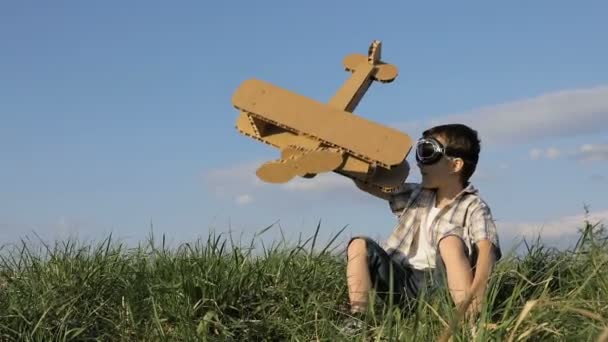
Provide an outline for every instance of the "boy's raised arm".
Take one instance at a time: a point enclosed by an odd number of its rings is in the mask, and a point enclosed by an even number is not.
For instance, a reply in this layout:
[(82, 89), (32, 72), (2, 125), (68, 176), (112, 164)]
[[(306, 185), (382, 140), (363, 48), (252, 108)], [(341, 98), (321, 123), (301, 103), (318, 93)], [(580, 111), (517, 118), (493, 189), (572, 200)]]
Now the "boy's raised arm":
[[(380, 187), (373, 184), (375, 182), (382, 183), (381, 181), (383, 177), (388, 177), (389, 175), (385, 173), (382, 175), (375, 175), (371, 177), (371, 182), (366, 182), (355, 179), (353, 179), (354, 182), (359, 189), (368, 193), (374, 196), (384, 200), (389, 200), (395, 195), (405, 191), (408, 187), (407, 183), (402, 184), (401, 186), (396, 189), (388, 190), (384, 190)], [(410, 167), (408, 162), (405, 158), (402, 163), (394, 170), (399, 174), (405, 173), (405, 178), (409, 177)]]
[(357, 187), (361, 190), (381, 199), (388, 200), (390, 199), (391, 195), (391, 193), (382, 191), (381, 189), (371, 184), (358, 180), (355, 179), (354, 181)]

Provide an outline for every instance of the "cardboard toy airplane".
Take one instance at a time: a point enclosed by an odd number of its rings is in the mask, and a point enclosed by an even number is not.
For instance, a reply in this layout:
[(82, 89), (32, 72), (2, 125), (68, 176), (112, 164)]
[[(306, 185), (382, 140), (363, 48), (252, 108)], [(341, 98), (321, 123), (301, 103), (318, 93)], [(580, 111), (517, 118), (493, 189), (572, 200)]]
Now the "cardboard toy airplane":
[(408, 175), (409, 169), (405, 160), (412, 147), (412, 140), (407, 134), (364, 118), (353, 112), (373, 81), (388, 83), (393, 81), (398, 75), (397, 67), (381, 61), (381, 41), (373, 41), (366, 55), (353, 53), (343, 60), (344, 68), (353, 74), (326, 104), (260, 80), (252, 79), (244, 81), (234, 93), (232, 99), (233, 106), (240, 111), (235, 127), (240, 133), (275, 147), (281, 151), (281, 158), (260, 165), (256, 173), (261, 180), (271, 183), (285, 183), (297, 176), (310, 178), (320, 173), (333, 171), (347, 177), (373, 185), (383, 189), (395, 187), (402, 183)]

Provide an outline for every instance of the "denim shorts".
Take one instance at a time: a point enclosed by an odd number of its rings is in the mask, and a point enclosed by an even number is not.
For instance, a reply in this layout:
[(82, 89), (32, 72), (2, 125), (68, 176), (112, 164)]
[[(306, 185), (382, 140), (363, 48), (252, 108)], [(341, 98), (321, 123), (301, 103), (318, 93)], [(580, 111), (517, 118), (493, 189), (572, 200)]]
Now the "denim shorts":
[(423, 277), (423, 271), (416, 270), (393, 259), (389, 255), (379, 244), (369, 237), (358, 236), (350, 239), (347, 246), (355, 239), (362, 239), (366, 241), (367, 257), (368, 266), (372, 285), (379, 297), (386, 302), (388, 302), (392, 293), (392, 299), (394, 304), (405, 305), (411, 309), (419, 292), (420, 277)]

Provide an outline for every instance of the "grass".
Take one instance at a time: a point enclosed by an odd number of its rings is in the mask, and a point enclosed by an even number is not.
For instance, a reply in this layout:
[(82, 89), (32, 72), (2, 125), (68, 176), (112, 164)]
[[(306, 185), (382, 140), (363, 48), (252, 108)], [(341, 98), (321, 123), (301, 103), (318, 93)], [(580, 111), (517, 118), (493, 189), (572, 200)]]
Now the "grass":
[(448, 331), (454, 341), (529, 341), (548, 340), (571, 341), (608, 341), (608, 252), (607, 235), (603, 226), (585, 222), (578, 244), (573, 249), (559, 250), (544, 247), (539, 239), (528, 246), (525, 255), (508, 255), (498, 265), (493, 275), (487, 301), (474, 336), (469, 326), (457, 322), (447, 291), (439, 292), (420, 301), (412, 314), (404, 315), (398, 308), (376, 302), (365, 321), (364, 330), (358, 336), (345, 336), (340, 330), (348, 316), (344, 252), (330, 243), (320, 247), (316, 238), (319, 226), (313, 237), (290, 246), (285, 242), (253, 251), (252, 244), (244, 246), (235, 244), (230, 237), (211, 233), (206, 241), (198, 241), (171, 249), (153, 238), (136, 248), (129, 248), (110, 237), (95, 245), (66, 240), (36, 249), (24, 241), (16, 245), (5, 245), (0, 251), (0, 341), (56, 341), (79, 340), (127, 341), (135, 340), (206, 341), (285, 341), (393, 340), (398, 341), (434, 341)]

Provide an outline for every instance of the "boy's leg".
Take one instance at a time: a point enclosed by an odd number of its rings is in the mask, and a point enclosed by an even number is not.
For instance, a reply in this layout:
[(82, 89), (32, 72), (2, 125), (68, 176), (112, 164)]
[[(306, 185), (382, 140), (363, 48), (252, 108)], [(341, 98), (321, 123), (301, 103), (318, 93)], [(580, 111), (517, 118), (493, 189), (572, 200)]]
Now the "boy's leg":
[(361, 238), (354, 238), (349, 243), (347, 249), (347, 282), (349, 293), (349, 298), (351, 306), (351, 312), (363, 312), (366, 310), (368, 302), (368, 296), (371, 289), (371, 278), (369, 270), (367, 244), (365, 240)]
[(347, 282), (349, 289), (349, 296), (351, 304), (351, 312), (358, 312), (365, 311), (368, 303), (368, 295), (373, 286), (379, 296), (386, 301), (388, 294), (392, 296), (394, 304), (409, 304), (417, 296), (418, 286), (412, 270), (404, 267), (392, 259), (381, 246), (371, 239), (366, 237), (356, 237), (350, 240), (347, 249), (348, 262), (347, 267)]

